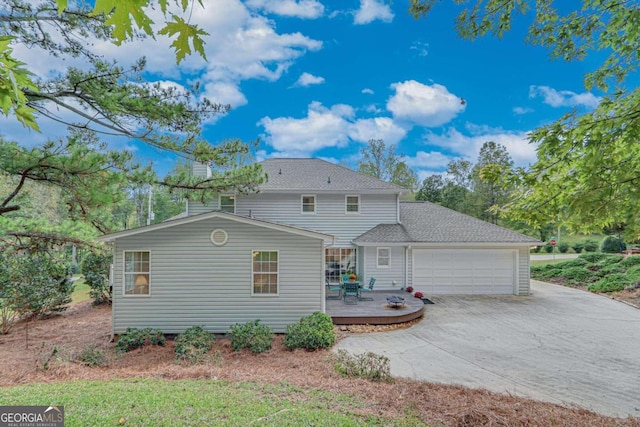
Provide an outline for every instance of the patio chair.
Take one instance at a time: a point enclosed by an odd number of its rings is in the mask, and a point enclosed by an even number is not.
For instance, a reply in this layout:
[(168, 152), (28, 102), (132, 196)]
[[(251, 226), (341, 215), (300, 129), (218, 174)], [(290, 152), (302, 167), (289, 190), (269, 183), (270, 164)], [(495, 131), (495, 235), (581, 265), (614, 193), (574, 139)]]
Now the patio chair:
[[(370, 280), (367, 286), (360, 289), (360, 292), (370, 293), (373, 292), (373, 288), (376, 280), (375, 278), (370, 278)], [(361, 300), (366, 300), (373, 301), (374, 299), (375, 298), (369, 297), (362, 297), (362, 295), (361, 294), (360, 299)]]
[[(325, 278), (326, 286), (326, 299), (328, 299), (337, 300), (342, 298), (342, 287), (338, 284), (331, 284), (328, 278)], [(332, 293), (334, 292), (338, 292), (337, 295)]]
[[(346, 304), (357, 304), (358, 300), (360, 297), (359, 287), (357, 283), (350, 283), (348, 282), (343, 284), (344, 288), (343, 293), (343, 302)], [(347, 297), (353, 297), (352, 302), (347, 302)]]
[(349, 282), (350, 278), (349, 280), (349, 274), (342, 274), (341, 277), (341, 283), (343, 283), (343, 284), (347, 282)]

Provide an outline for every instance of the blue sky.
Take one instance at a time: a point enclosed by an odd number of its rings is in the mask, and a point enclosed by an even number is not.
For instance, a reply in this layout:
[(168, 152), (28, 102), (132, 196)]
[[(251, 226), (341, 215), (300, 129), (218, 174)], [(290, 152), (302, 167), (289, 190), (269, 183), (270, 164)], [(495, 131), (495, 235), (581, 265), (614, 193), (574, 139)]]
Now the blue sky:
[[(397, 146), (397, 150), (421, 178), (445, 170), (449, 160), (464, 158), (474, 161), (483, 142), (491, 140), (505, 145), (517, 165), (525, 166), (535, 161), (535, 148), (526, 142), (526, 132), (554, 120), (575, 107), (581, 112), (596, 107), (599, 94), (585, 91), (582, 75), (595, 67), (594, 63), (550, 61), (546, 49), (524, 45), (526, 26), (531, 17), (518, 17), (513, 30), (502, 39), (487, 37), (473, 42), (460, 39), (454, 32), (454, 19), (460, 9), (451, 2), (441, 2), (428, 17), (417, 20), (408, 14), (407, 1), (365, 0), (337, 1), (305, 0), (207, 0), (205, 10), (194, 10), (190, 18), (211, 34), (206, 38), (208, 63), (195, 55), (177, 66), (167, 39), (148, 40), (117, 47), (105, 42), (96, 42), (96, 50), (126, 65), (143, 53), (148, 57), (148, 80), (183, 85), (199, 80), (206, 96), (217, 102), (232, 104), (232, 111), (206, 125), (204, 136), (213, 143), (228, 138), (262, 141), (256, 157), (318, 157), (355, 166), (361, 150), (372, 137)], [(24, 130), (12, 120), (0, 120), (0, 133), (29, 145), (65, 133), (58, 124), (41, 122), (42, 136)], [(62, 62), (17, 45), (16, 51), (39, 77), (62, 71), (67, 64), (82, 65), (71, 60)], [(154, 151), (131, 141), (110, 141), (114, 145), (133, 149), (144, 162), (151, 160), (161, 174), (171, 169), (175, 159), (165, 153)]]

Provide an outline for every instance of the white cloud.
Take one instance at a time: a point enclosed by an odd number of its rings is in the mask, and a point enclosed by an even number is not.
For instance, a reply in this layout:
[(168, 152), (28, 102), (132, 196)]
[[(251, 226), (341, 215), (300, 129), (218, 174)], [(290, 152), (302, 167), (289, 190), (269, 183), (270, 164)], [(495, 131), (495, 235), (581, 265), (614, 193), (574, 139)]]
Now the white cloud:
[(436, 134), (430, 131), (424, 135), (424, 139), (425, 145), (438, 147), (452, 153), (457, 157), (462, 157), (475, 162), (483, 144), (488, 141), (493, 141), (506, 147), (516, 166), (526, 166), (536, 161), (536, 145), (528, 143), (527, 132), (517, 131), (497, 131), (485, 133), (480, 133), (469, 136), (463, 134), (454, 128), (450, 128), (441, 134)]
[(381, 109), (377, 106), (374, 104), (370, 104), (365, 107), (365, 110), (366, 112), (378, 114), (382, 112), (382, 109)]
[(417, 151), (414, 157), (404, 157), (404, 160), (407, 164), (409, 166), (420, 169), (426, 169), (437, 170), (445, 168), (450, 161), (455, 159), (458, 156), (450, 156), (438, 151), (432, 151), (428, 152), (424, 151)]
[(374, 91), (372, 89), (368, 88), (363, 88), (365, 89), (362, 89), (361, 93), (366, 94), (374, 94)]
[(262, 118), (257, 124), (264, 127), (266, 132), (265, 141), (277, 151), (283, 153), (295, 153), (295, 155), (308, 155), (323, 148), (330, 147), (342, 147), (348, 144), (348, 129), (350, 125), (349, 119), (353, 117), (353, 108), (340, 104), (329, 109), (314, 101), (309, 105), (307, 117), (300, 119), (289, 117), (282, 117), (273, 119), (269, 117)]
[(539, 86), (531, 85), (529, 92), (529, 98), (533, 98), (542, 97), (544, 103), (553, 107), (572, 107), (581, 106), (592, 109), (597, 107), (601, 99), (590, 92), (577, 93), (567, 90), (563, 90), (559, 91), (548, 86)]
[(360, 8), (355, 12), (354, 23), (358, 25), (368, 24), (376, 20), (379, 20), (385, 22), (392, 22), (394, 15), (390, 8), (389, 3), (385, 4), (384, 0), (381, 1), (377, 0), (360, 0)]
[(351, 139), (361, 142), (366, 142), (372, 139), (383, 139), (387, 145), (396, 144), (406, 136), (407, 131), (395, 123), (391, 118), (383, 117), (378, 117), (376, 118), (356, 120), (349, 129), (349, 135)]
[(354, 107), (342, 104), (338, 104), (328, 108), (315, 100), (309, 105), (307, 116), (302, 118), (284, 117), (274, 118), (264, 117), (257, 124), (265, 129), (264, 141), (279, 153), (289, 156), (308, 156), (315, 152), (328, 147), (344, 147), (351, 141), (365, 143), (372, 138), (383, 139), (389, 144), (396, 144), (405, 137), (406, 131), (390, 118), (386, 117), (381, 117), (365, 119), (356, 119)]
[(514, 114), (518, 115), (522, 115), (533, 112), (534, 111), (532, 108), (526, 107), (521, 107), (517, 106), (512, 109), (512, 110)]
[(248, 103), (246, 98), (239, 88), (237, 83), (232, 81), (210, 81), (204, 85), (204, 95), (217, 103), (225, 105), (230, 104), (234, 109)]
[(406, 121), (419, 125), (429, 127), (439, 126), (448, 122), (465, 109), (466, 104), (457, 96), (449, 92), (446, 87), (438, 84), (426, 85), (414, 80), (406, 81), (392, 84), (391, 88), (397, 92), (387, 100), (387, 108), (397, 120)]
[(429, 44), (425, 42), (416, 41), (410, 46), (410, 50), (415, 50), (418, 55), (419, 56), (423, 57), (428, 55), (428, 52)]
[(322, 77), (313, 75), (309, 73), (304, 72), (298, 79), (294, 84), (294, 86), (309, 87), (307, 86), (321, 84), (325, 82), (325, 79)]
[(314, 19), (323, 15), (324, 11), (324, 6), (319, 2), (315, 0), (249, 0), (244, 3), (250, 7), (262, 10), (268, 13), (272, 13), (278, 15), (290, 17), (295, 17), (305, 19)]

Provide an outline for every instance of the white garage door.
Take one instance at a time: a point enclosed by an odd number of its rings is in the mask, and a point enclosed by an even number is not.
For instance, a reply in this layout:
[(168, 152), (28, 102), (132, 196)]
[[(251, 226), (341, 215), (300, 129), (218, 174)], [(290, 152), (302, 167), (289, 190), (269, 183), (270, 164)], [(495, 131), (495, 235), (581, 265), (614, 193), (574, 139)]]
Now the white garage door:
[(500, 249), (413, 249), (413, 285), (416, 290), (421, 290), (433, 295), (444, 294), (456, 294), (460, 295), (477, 294), (514, 294), (515, 284), (515, 264), (516, 260), (515, 251)]

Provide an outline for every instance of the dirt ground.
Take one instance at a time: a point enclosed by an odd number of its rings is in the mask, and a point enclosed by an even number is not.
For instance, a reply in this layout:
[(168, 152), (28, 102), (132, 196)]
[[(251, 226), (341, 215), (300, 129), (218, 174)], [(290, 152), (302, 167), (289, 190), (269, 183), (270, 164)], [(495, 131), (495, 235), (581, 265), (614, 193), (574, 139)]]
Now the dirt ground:
[[(277, 336), (270, 352), (258, 355), (247, 352), (233, 352), (228, 339), (219, 338), (205, 363), (191, 366), (177, 364), (174, 360), (174, 344), (168, 339), (166, 347), (147, 347), (122, 355), (116, 355), (113, 344), (109, 343), (111, 314), (108, 306), (94, 307), (87, 301), (71, 306), (66, 313), (47, 319), (34, 320), (16, 325), (9, 335), (0, 336), (0, 386), (9, 386), (34, 382), (55, 382), (75, 380), (101, 380), (117, 378), (136, 377), (175, 379), (222, 379), (230, 381), (249, 381), (261, 383), (287, 383), (298, 386), (354, 395), (371, 404), (357, 410), (361, 413), (396, 418), (410, 412), (434, 426), (545, 426), (621, 426), (640, 427), (640, 418), (617, 419), (605, 417), (589, 411), (462, 387), (399, 379), (391, 383), (374, 383), (366, 380), (344, 378), (333, 370), (329, 351), (286, 351), (282, 346), (282, 336)], [(75, 361), (77, 354), (91, 344), (108, 353), (109, 365), (102, 367), (90, 368)], [(354, 333), (372, 332), (368, 328), (354, 327), (338, 330), (339, 337)]]

